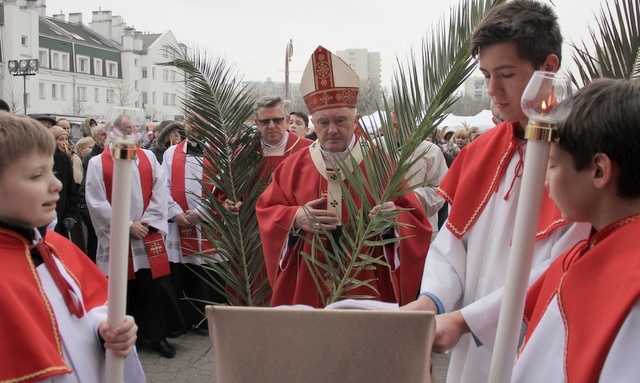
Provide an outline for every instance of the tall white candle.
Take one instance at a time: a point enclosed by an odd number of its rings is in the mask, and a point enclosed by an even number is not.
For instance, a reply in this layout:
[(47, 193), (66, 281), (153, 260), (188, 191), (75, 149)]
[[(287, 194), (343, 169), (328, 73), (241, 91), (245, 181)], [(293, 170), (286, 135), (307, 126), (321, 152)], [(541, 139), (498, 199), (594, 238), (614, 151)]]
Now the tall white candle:
[[(112, 214), (110, 228), (109, 280), (108, 281), (108, 314), (107, 321), (111, 329), (118, 327), (124, 321), (126, 313), (128, 265), (129, 243), (129, 230), (131, 195), (131, 186), (133, 159), (114, 159), (112, 194)], [(111, 350), (106, 350), (106, 382), (113, 383), (122, 383), (124, 379), (124, 357), (114, 355)]]

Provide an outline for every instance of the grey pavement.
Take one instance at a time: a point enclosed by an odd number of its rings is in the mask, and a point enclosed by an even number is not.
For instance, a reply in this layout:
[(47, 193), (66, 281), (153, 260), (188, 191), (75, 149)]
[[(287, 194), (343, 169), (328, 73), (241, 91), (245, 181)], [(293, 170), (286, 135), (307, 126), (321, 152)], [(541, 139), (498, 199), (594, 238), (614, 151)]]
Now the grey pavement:
[[(216, 382), (215, 375), (214, 352), (209, 336), (203, 333), (190, 332), (175, 339), (168, 339), (169, 343), (176, 349), (176, 356), (172, 359), (163, 358), (156, 352), (143, 346), (138, 349), (139, 356), (144, 370), (149, 383), (162, 382), (184, 382), (193, 383)], [(449, 354), (440, 355), (432, 353), (434, 375), (438, 383), (444, 383), (449, 362)]]

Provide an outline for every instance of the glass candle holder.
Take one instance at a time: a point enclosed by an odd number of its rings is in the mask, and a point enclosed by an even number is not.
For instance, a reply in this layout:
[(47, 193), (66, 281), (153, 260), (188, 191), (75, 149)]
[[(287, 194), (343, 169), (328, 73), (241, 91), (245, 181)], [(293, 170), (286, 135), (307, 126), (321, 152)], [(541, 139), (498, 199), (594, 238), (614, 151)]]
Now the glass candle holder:
[(521, 101), (521, 106), (524, 113), (529, 119), (529, 123), (525, 131), (525, 138), (542, 140), (551, 142), (554, 138), (558, 125), (565, 121), (571, 111), (573, 100), (573, 93), (570, 79), (566, 76), (560, 73), (543, 71), (535, 71), (523, 93)]

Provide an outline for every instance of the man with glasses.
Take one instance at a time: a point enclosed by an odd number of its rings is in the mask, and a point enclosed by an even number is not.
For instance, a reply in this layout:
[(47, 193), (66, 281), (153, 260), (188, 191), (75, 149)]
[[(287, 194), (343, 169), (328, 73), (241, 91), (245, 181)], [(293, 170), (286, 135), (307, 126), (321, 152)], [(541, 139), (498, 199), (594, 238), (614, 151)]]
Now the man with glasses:
[(284, 102), (280, 96), (264, 96), (259, 99), (254, 106), (255, 118), (255, 122), (262, 136), (262, 153), (265, 158), (264, 167), (264, 171), (271, 172), (281, 162), (295, 152), (301, 149), (308, 147), (312, 142), (311, 140), (292, 134), (288, 130), (288, 123), (285, 111)]

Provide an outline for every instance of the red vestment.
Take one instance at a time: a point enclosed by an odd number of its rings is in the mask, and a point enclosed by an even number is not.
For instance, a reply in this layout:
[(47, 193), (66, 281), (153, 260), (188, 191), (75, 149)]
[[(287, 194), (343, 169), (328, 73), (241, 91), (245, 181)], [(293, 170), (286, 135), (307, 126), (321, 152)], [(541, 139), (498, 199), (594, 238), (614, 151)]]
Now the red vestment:
[(298, 151), (306, 148), (314, 142), (309, 139), (302, 137), (297, 136), (295, 133), (289, 132), (288, 140), (287, 141), (285, 150), (283, 155), (279, 156), (265, 156), (261, 166), (263, 174), (267, 175), (272, 172), (283, 160), (289, 157), (294, 153)]
[(640, 259), (637, 253), (640, 243), (638, 235), (640, 231), (640, 213), (615, 222), (609, 225), (557, 258), (529, 290), (525, 307), (524, 319), (528, 326), (523, 349), (546, 311), (548, 304), (556, 294), (565, 325), (565, 361), (566, 381), (571, 382), (596, 382), (618, 332), (632, 308), (640, 298)]
[[(278, 166), (273, 174), (272, 181), (258, 201), (256, 209), (269, 281), (273, 291), (271, 306), (298, 304), (304, 304), (316, 307), (322, 307), (322, 300), (313, 277), (300, 252), (320, 256), (318, 251), (312, 250), (310, 243), (299, 238), (295, 244), (287, 246), (297, 211), (306, 203), (327, 194), (328, 184), (314, 163), (310, 150), (303, 150), (295, 154)], [(358, 275), (359, 280), (369, 280), (376, 291), (366, 287), (361, 287), (348, 291), (347, 295), (368, 295), (378, 300), (405, 304), (414, 300), (418, 293), (424, 264), (431, 237), (431, 230), (427, 219), (413, 193), (408, 193), (392, 201), (399, 207), (413, 209), (397, 217), (399, 222), (408, 224), (408, 226), (397, 225), (400, 237), (407, 237), (398, 242), (399, 266), (392, 253), (387, 260), (390, 266), (376, 265), (374, 270), (363, 270)], [(342, 220), (345, 224), (349, 221), (346, 206), (342, 206)], [(383, 249), (379, 246), (373, 250), (373, 256), (382, 256)], [(303, 233), (308, 238), (312, 238), (312, 233)], [(324, 280), (324, 276), (319, 276), (320, 281)]]
[[(2, 266), (0, 270), (0, 282), (2, 286), (0, 297), (0, 308), (3, 313), (0, 318), (0, 381), (25, 382), (40, 380), (71, 372), (63, 357), (62, 344), (56, 318), (53, 313), (51, 305), (43, 290), (42, 284), (31, 256), (30, 245), (26, 238), (8, 229), (0, 228), (0, 250)], [(52, 248), (55, 255), (63, 264), (81, 290), (85, 312), (89, 312), (93, 308), (105, 305), (107, 300), (107, 279), (97, 266), (78, 248), (65, 238), (48, 229), (44, 241)]]
[[(523, 141), (519, 141), (515, 136), (515, 126), (510, 122), (504, 122), (480, 135), (473, 144), (465, 147), (458, 155), (439, 186), (437, 192), (451, 205), (447, 225), (448, 229), (459, 239), (471, 228), (484, 209), (492, 194), (496, 192), (513, 155), (517, 152)], [(555, 204), (548, 196), (548, 190), (544, 189), (541, 213), (537, 234), (537, 240), (545, 238), (555, 229), (569, 223), (562, 219), (560, 211), (555, 208)], [(522, 174), (521, 166), (518, 174)]]

